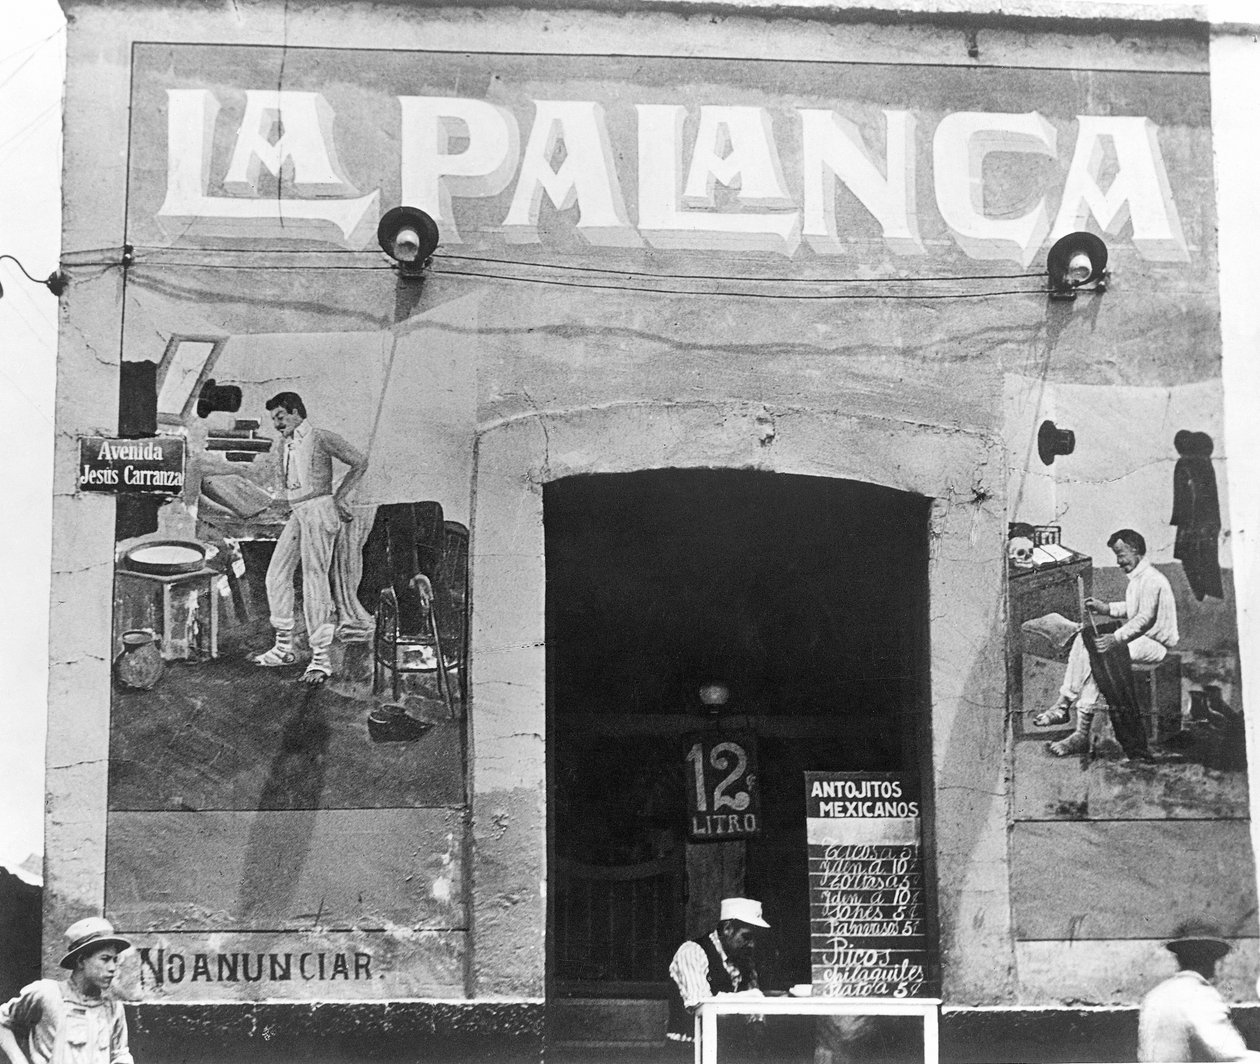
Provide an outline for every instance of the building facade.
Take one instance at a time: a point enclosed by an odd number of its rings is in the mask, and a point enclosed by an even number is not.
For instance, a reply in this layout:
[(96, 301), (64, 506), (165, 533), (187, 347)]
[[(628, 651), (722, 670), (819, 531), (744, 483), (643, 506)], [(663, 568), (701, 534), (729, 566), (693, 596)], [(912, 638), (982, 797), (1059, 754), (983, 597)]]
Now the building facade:
[[(383, 1052), (459, 1042), (535, 1049), (661, 1039), (668, 956), (734, 893), (761, 898), (774, 931), (762, 947), (763, 983), (783, 988), (811, 980), (811, 925), (805, 772), (893, 777), (918, 796), (924, 887), (910, 905), (928, 944), (923, 970), (886, 991), (942, 997), (947, 1055), (969, 1060), (1071, 1018), (1118, 1041), (1140, 995), (1172, 967), (1160, 945), (1183, 919), (1206, 915), (1236, 944), (1223, 976), (1233, 1001), (1250, 999), (1258, 939), (1222, 374), (1222, 295), (1209, 33), (1202, 22), (690, 7), (66, 4), (70, 28), (55, 543), (46, 928), (102, 909), (136, 944), (123, 981), (153, 1045), (189, 1021), (219, 1039), (363, 1039)], [(1165, 579), (1163, 660), (1134, 667), (1133, 707), (1097, 714), (1085, 755), (1051, 753), (1083, 720), (1035, 723), (1057, 699), (1083, 597), (1124, 604), (1129, 585), (1108, 540), (1124, 527), (1142, 533), (1147, 564)], [(1046, 256), (1076, 232), (1098, 237), (1108, 254), (1105, 282), (1051, 299)], [(439, 231), (432, 264), (403, 269), (378, 248), (378, 224), (397, 205), (425, 211)]]

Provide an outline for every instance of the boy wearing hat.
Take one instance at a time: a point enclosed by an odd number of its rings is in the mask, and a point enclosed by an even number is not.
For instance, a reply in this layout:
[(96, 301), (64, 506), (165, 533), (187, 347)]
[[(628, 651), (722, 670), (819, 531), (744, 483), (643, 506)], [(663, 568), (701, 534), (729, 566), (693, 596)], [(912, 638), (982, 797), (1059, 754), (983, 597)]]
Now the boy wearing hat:
[(12, 1064), (133, 1064), (122, 1003), (104, 995), (116, 977), (118, 957), (131, 943), (117, 935), (108, 920), (92, 916), (70, 926), (65, 933), (66, 951), (59, 965), (71, 973), (65, 981), (40, 980), (25, 987), (19, 995), (0, 1007), (0, 1049)]
[(1180, 970), (1150, 991), (1143, 999), (1139, 1015), (1138, 1061), (1146, 1062), (1235, 1061), (1260, 1061), (1260, 1053), (1250, 1052), (1231, 1021), (1228, 1008), (1220, 994), (1211, 984), (1217, 964), (1232, 948), (1215, 926), (1204, 921), (1194, 920), (1181, 924), (1165, 947), (1176, 956)]
[[(768, 929), (770, 925), (764, 920), (761, 902), (745, 898), (726, 898), (721, 901), (719, 921), (715, 929), (707, 935), (682, 943), (670, 963), (669, 974), (675, 986), (671, 998), (669, 1034), (674, 1040), (691, 1041), (694, 1029), (692, 1017), (696, 1006), (701, 1000), (721, 994), (758, 990), (758, 979), (754, 961), (755, 929)], [(749, 1020), (760, 1021), (764, 1017), (754, 1016)]]

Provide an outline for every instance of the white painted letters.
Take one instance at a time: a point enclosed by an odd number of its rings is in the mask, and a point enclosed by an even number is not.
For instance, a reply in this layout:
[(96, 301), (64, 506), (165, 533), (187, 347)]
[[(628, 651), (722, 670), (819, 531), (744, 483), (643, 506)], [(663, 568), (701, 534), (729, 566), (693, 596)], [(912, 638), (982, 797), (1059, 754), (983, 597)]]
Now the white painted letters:
[[(1133, 243), (1146, 259), (1156, 261), (1189, 261), (1188, 251), (1157, 138), (1157, 126), (1147, 118), (1126, 116), (1077, 116), (1078, 136), (1052, 238), (1084, 228), (1091, 213), (1105, 234), (1119, 236), (1126, 222), (1132, 221)], [(1113, 145), (1116, 171), (1104, 193), (1099, 180), (1105, 160), (1104, 139)]]
[[(401, 190), (403, 203), (427, 211), (438, 223), (443, 244), (460, 243), (451, 202), (452, 195), (477, 198), (497, 195), (507, 187), (515, 173), (520, 156), (519, 131), (515, 117), (505, 108), (477, 99), (438, 97), (400, 97), (401, 116)], [(468, 144), (460, 151), (450, 151), (452, 140), (464, 137)]]
[[(167, 90), (168, 130), (167, 195), (156, 216), (170, 234), (202, 236), (315, 240), (360, 247), (376, 227), (379, 210), (379, 191), (358, 197), (348, 182), (340, 186), (332, 150), (316, 150), (310, 139), (312, 126), (293, 138), (282, 136), (285, 146), (276, 145), (280, 161), (292, 158), (295, 180), (299, 173), (316, 185), (348, 193), (348, 198), (297, 198), (286, 196), (210, 196), (209, 190), (215, 122), (221, 106), (210, 91), (198, 89)], [(233, 160), (244, 159), (238, 180), (252, 185), (264, 160), (253, 152), (257, 135), (241, 128)], [(318, 127), (318, 106), (309, 105), (302, 118), (315, 118)], [(265, 161), (269, 167), (276, 155)]]
[(965, 252), (975, 259), (1011, 259), (1026, 267), (1043, 243), (1051, 225), (1043, 196), (1032, 210), (1018, 217), (993, 217), (985, 212), (984, 162), (987, 155), (998, 152), (1024, 152), (1056, 157), (1056, 130), (1039, 113), (1013, 114), (958, 112), (944, 116), (934, 135), (933, 168), (937, 204), (940, 214)]
[[(798, 212), (731, 212), (683, 210), (679, 197), (680, 176), (683, 164), (683, 133), (685, 108), (673, 105), (641, 104), (636, 107), (639, 120), (639, 225), (642, 235), (654, 246), (668, 248), (771, 251), (791, 257), (800, 243), (800, 221)], [(759, 175), (757, 188), (763, 192), (772, 186)]]
[(691, 162), (682, 202), (689, 207), (712, 208), (716, 206), (714, 192), (717, 182), (738, 192), (738, 202), (749, 207), (792, 209), (796, 205), (787, 191), (779, 155), (774, 139), (770, 115), (760, 107), (702, 106), (700, 110), (699, 123)]
[[(540, 204), (544, 193), (560, 211), (578, 206), (577, 232), (594, 245), (629, 247), (641, 246), (642, 242), (628, 219), (601, 105), (592, 102), (535, 100), (536, 116), (522, 160), (513, 200), (504, 223), (504, 235), (510, 242), (537, 242)], [(553, 170), (552, 159), (561, 144), (566, 156), (558, 168)]]
[[(595, 247), (751, 252), (794, 256), (803, 236), (817, 255), (835, 255), (860, 246), (844, 224), (877, 222), (885, 246), (897, 254), (923, 256), (943, 228), (973, 259), (1014, 261), (1025, 267), (1058, 235), (1093, 225), (1115, 241), (1132, 231), (1132, 246), (1148, 261), (1187, 261), (1189, 253), (1153, 121), (1140, 116), (1076, 116), (1077, 136), (1067, 170), (1059, 159), (1057, 127), (1039, 113), (945, 113), (933, 133), (931, 163), (938, 220), (918, 210), (917, 116), (909, 110), (885, 110), (882, 158), (878, 135), (835, 109), (703, 104), (693, 111), (673, 103), (619, 103), (616, 115), (596, 100), (535, 99), (525, 147), (521, 150), (521, 118), (499, 103), (465, 97), (401, 96), (397, 195), (435, 217), (445, 246), (462, 242), (456, 222), (476, 220), (478, 242), (541, 243), (552, 226), (557, 247), (571, 247), (574, 235)], [(168, 89), (166, 195), (156, 217), (170, 235), (327, 241), (358, 249), (369, 247), (381, 207), (379, 190), (360, 196), (338, 161), (333, 110), (321, 93), (245, 89), (241, 122), (215, 145), (221, 102), (207, 89)], [(389, 158), (363, 164), (392, 190)], [(622, 185), (637, 178), (637, 218), (629, 211)], [(554, 219), (543, 211), (544, 198), (567, 217)]]
[(829, 110), (800, 109), (802, 123), (804, 236), (812, 248), (820, 254), (837, 254), (842, 248), (836, 217), (836, 182), (838, 178), (881, 225), (885, 242), (894, 251), (905, 255), (924, 252), (918, 229), (915, 174), (915, 117), (908, 111), (884, 111), (887, 144), (883, 174), (865, 148), (860, 130), (853, 122)]
[[(279, 181), (286, 162), (292, 166), (292, 185), (299, 193), (311, 195), (356, 195), (357, 191), (337, 163), (333, 135), (333, 111), (324, 98), (318, 93), (268, 90), (246, 92), (246, 105), (231, 161), (224, 179), (224, 188), (230, 195), (257, 196), (261, 194), (257, 180), (264, 168)], [(269, 138), (274, 126), (280, 129), (274, 143)]]

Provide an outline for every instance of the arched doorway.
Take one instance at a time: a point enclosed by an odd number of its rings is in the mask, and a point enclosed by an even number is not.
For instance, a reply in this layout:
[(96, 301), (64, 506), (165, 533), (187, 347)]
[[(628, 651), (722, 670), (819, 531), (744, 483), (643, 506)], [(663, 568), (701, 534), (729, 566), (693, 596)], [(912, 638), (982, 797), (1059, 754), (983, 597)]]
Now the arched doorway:
[[(663, 999), (669, 959), (680, 940), (711, 928), (721, 896), (742, 893), (761, 898), (774, 929), (761, 962), (763, 984), (781, 987), (810, 980), (804, 771), (882, 770), (918, 774), (926, 770), (928, 700), (928, 498), (856, 481), (746, 470), (665, 469), (568, 477), (545, 484), (543, 495), (546, 571), (548, 834), (548, 996), (552, 999)], [(701, 841), (688, 837), (685, 764), (689, 736), (728, 728), (753, 737), (762, 804), (760, 833), (750, 839)], [(698, 691), (710, 683), (730, 691), (724, 706), (704, 705)]]

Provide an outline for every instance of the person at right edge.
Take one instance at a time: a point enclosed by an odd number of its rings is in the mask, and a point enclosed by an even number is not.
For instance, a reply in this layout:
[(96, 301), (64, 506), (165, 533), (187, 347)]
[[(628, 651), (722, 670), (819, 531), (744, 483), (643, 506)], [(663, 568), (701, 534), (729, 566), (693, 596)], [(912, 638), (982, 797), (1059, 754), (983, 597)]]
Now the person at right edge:
[(1217, 927), (1203, 920), (1191, 920), (1180, 925), (1166, 947), (1177, 959), (1179, 972), (1159, 984), (1144, 997), (1140, 1007), (1137, 1060), (1144, 1062), (1243, 1061), (1260, 1062), (1260, 1053), (1249, 1051), (1242, 1037), (1231, 1021), (1229, 1010), (1221, 995), (1212, 984), (1218, 962), (1232, 949)]

